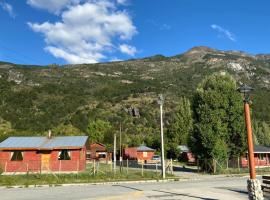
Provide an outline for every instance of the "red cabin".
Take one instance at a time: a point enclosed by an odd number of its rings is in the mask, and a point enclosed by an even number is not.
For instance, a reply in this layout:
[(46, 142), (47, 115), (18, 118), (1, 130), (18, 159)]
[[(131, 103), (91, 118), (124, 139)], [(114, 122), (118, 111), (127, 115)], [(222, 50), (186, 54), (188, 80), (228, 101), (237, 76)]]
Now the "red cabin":
[[(270, 148), (265, 146), (254, 145), (254, 154), (255, 166), (258, 167), (269, 167), (270, 165)], [(248, 153), (246, 153), (246, 155), (242, 157), (241, 158), (241, 166), (244, 167), (248, 167)]]
[(2, 142), (0, 145), (0, 166), (4, 173), (10, 173), (43, 172), (76, 172), (85, 170), (86, 164), (86, 145), (88, 137), (86, 136), (64, 136), (62, 137), (50, 137), (52, 138), (44, 137), (10, 137)]
[(191, 152), (187, 145), (179, 145), (178, 148), (180, 151), (180, 159), (188, 163), (189, 164), (194, 164), (196, 163), (196, 159), (195, 155)]
[(125, 148), (124, 151), (124, 159), (137, 160), (140, 162), (148, 162), (146, 161), (151, 160), (154, 155), (155, 151), (155, 150), (145, 146), (142, 145), (138, 147)]
[(111, 161), (111, 155), (113, 155), (109, 152), (107, 150), (105, 145), (101, 143), (96, 142), (91, 144), (90, 145), (90, 149), (87, 153), (87, 160), (95, 160), (103, 162), (106, 162)]

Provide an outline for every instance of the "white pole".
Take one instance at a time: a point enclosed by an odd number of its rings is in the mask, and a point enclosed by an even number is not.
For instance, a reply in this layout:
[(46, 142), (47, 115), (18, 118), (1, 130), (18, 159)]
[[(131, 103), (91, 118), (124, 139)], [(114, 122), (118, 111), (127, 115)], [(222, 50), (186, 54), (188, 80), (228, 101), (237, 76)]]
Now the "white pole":
[(157, 101), (160, 106), (160, 126), (161, 142), (161, 164), (162, 174), (162, 178), (165, 179), (165, 168), (164, 151), (164, 147), (163, 130), (163, 108), (164, 98), (162, 94), (160, 94), (158, 100), (159, 101)]
[(116, 134), (114, 134), (114, 150), (113, 154), (114, 168), (114, 174), (116, 171)]
[(165, 169), (164, 154), (164, 147), (163, 132), (163, 102), (161, 102), (160, 105), (160, 121), (161, 137), (161, 157), (162, 173), (162, 178), (165, 179)]

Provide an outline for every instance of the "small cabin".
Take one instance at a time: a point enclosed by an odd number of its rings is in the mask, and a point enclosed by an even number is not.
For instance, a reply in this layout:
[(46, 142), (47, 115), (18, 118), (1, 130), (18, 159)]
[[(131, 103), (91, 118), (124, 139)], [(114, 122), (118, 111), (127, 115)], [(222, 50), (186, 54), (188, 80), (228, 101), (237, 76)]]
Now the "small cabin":
[(180, 159), (183, 161), (188, 163), (189, 164), (195, 164), (196, 160), (196, 157), (195, 156), (191, 151), (187, 145), (179, 145), (178, 148), (180, 151)]
[(142, 145), (138, 147), (134, 147), (126, 148), (124, 150), (124, 159), (137, 160), (140, 162), (148, 162), (146, 161), (151, 160), (155, 153), (155, 149), (153, 149), (143, 145)]
[(0, 166), (4, 173), (17, 173), (38, 172), (42, 173), (59, 172), (76, 172), (85, 170), (86, 166), (86, 149), (88, 138), (87, 136), (65, 136), (61, 137), (10, 137), (3, 141), (0, 145)]
[[(269, 167), (270, 165), (270, 148), (266, 146), (256, 145), (254, 147), (254, 156), (255, 166), (258, 167)], [(248, 167), (248, 152), (246, 152), (245, 156), (242, 156), (241, 159), (241, 166), (244, 167)]]
[(106, 162), (111, 161), (112, 153), (108, 151), (105, 145), (101, 143), (97, 142), (95, 142), (90, 144), (90, 148), (88, 152), (87, 150), (87, 160), (94, 160), (102, 162)]

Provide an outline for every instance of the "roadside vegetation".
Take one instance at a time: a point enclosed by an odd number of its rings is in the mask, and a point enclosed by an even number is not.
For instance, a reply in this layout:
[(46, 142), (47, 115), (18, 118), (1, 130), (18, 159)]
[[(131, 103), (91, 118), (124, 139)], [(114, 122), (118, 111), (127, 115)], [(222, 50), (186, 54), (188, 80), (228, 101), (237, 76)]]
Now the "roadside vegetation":
[[(82, 183), (93, 183), (106, 182), (125, 181), (129, 181), (152, 180), (161, 180), (162, 178), (160, 171), (156, 172), (154, 171), (144, 170), (142, 174), (142, 169), (128, 169), (128, 172), (125, 166), (121, 172), (118, 165), (116, 172), (114, 173), (111, 168), (111, 165), (105, 164), (100, 164), (99, 170), (95, 173), (92, 172), (91, 164), (87, 164), (87, 168), (84, 172), (65, 174), (60, 173), (60, 174), (56, 173), (42, 174), (37, 173), (35, 174), (32, 173), (20, 175), (19, 174), (13, 175), (0, 175), (0, 186), (5, 186), (10, 187), (18, 185), (23, 187), (27, 187), (30, 185), (38, 186), (41, 185), (49, 185), (60, 186), (61, 184)], [(167, 178), (174, 178), (174, 176), (170, 174), (166, 174)]]

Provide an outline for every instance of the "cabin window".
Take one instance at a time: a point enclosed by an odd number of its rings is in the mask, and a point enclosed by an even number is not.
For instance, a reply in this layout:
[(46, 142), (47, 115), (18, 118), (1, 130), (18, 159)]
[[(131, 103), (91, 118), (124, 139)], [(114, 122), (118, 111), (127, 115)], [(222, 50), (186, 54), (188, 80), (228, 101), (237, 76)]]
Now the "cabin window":
[(105, 153), (101, 152), (103, 153), (98, 153), (98, 158), (106, 158), (106, 153), (104, 152)]
[(22, 161), (23, 159), (23, 155), (22, 151), (14, 151), (13, 153), (12, 151), (11, 157), (11, 161)]
[(71, 152), (68, 150), (61, 150), (60, 152), (59, 150), (58, 160), (71, 160)]

